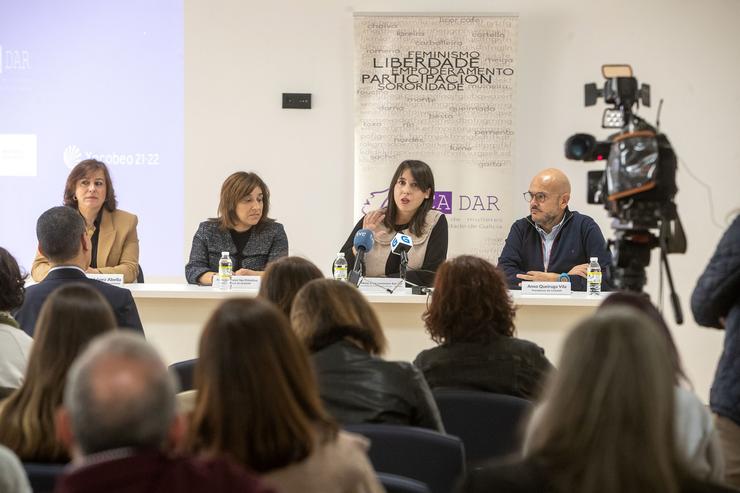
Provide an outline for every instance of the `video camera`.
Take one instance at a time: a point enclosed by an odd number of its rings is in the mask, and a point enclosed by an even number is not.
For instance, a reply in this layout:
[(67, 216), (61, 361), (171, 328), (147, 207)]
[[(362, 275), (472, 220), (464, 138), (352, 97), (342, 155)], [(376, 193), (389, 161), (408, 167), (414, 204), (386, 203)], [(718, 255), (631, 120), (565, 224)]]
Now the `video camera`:
[[(670, 253), (686, 253), (686, 239), (673, 197), (677, 194), (676, 178), (677, 160), (668, 138), (633, 112), (633, 106), (641, 104), (650, 107), (650, 86), (646, 84), (639, 85), (629, 65), (603, 65), (602, 73), (606, 81), (600, 90), (595, 83), (585, 84), (585, 106), (594, 106), (600, 96), (612, 106), (604, 110), (601, 128), (620, 129), (601, 142), (589, 134), (579, 133), (568, 138), (565, 144), (565, 155), (568, 159), (584, 161), (606, 161), (605, 169), (588, 172), (588, 203), (604, 204), (609, 216), (614, 218), (615, 240), (609, 240), (614, 259), (614, 280), (616, 288), (641, 292), (646, 282), (645, 267), (650, 263), (650, 249), (660, 247), (673, 297), (675, 293), (666, 255)], [(674, 298), (677, 320), (681, 317), (678, 299)], [(652, 234), (651, 229), (659, 229), (658, 235)]]

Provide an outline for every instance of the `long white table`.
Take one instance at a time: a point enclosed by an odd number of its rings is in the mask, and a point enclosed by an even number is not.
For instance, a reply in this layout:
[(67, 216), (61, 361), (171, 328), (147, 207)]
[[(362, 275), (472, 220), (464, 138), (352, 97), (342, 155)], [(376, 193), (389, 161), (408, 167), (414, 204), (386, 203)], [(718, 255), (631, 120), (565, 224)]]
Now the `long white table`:
[[(256, 291), (235, 291), (225, 292), (206, 287), (182, 284), (158, 284), (144, 283), (123, 286), (131, 290), (136, 302), (148, 340), (158, 348), (168, 363), (180, 361), (196, 357), (199, 337), (206, 321), (215, 308), (225, 299), (236, 297), (256, 297)], [(602, 297), (587, 296), (583, 293), (574, 293), (569, 296), (525, 296), (514, 290), (512, 294), (517, 308), (516, 324), (517, 336), (535, 342), (544, 348), (547, 356), (554, 364), (558, 361), (563, 340), (576, 323), (593, 312), (601, 301)], [(401, 294), (366, 294), (367, 298), (377, 313), (389, 343), (387, 359), (412, 361), (421, 350), (434, 346), (425, 329), (421, 316), (426, 308), (427, 296)]]

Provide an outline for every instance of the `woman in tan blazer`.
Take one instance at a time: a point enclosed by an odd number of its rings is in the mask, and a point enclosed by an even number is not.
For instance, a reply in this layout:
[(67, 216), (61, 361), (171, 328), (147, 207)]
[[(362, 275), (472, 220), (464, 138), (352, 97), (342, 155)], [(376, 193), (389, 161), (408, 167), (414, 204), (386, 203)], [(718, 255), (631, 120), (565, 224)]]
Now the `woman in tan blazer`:
[[(136, 229), (138, 221), (137, 216), (118, 209), (114, 189), (105, 163), (92, 159), (82, 161), (74, 167), (67, 178), (64, 194), (64, 205), (77, 209), (85, 220), (88, 234), (92, 241), (93, 246), (91, 263), (87, 273), (123, 274), (125, 283), (135, 283), (139, 272), (139, 243)], [(47, 276), (50, 266), (46, 257), (39, 252), (32, 265), (31, 276), (36, 281), (41, 281)]]

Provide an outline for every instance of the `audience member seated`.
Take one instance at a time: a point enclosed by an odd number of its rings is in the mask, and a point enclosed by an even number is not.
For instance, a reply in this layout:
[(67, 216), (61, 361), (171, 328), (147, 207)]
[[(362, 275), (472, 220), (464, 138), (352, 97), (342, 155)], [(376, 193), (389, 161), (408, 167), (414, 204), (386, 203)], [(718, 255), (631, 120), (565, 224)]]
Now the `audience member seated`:
[(696, 476), (703, 479), (722, 481), (724, 474), (724, 464), (721, 444), (710, 412), (690, 388), (691, 384), (683, 369), (680, 357), (669, 328), (661, 314), (646, 296), (629, 292), (615, 292), (605, 299), (600, 306), (599, 310), (615, 306), (630, 306), (648, 316), (654, 323), (666, 340), (674, 370), (675, 396), (675, 426), (677, 444), (687, 465)]
[[(139, 272), (139, 242), (137, 232), (138, 217), (135, 215), (117, 208), (117, 200), (108, 169), (103, 162), (93, 159), (87, 159), (76, 165), (71, 171), (67, 179), (64, 192), (64, 205), (78, 212), (84, 220), (87, 233), (91, 241), (91, 261), (86, 271), (91, 273), (110, 274), (123, 274), (125, 283), (135, 283)], [(32, 266), (32, 278), (36, 281), (43, 280), (52, 266), (44, 252), (39, 252)]]
[(67, 372), (74, 359), (95, 336), (114, 329), (117, 325), (110, 306), (98, 291), (84, 284), (69, 283), (59, 288), (48, 297), (41, 310), (36, 329), (36, 338), (30, 354), (26, 377), (22, 386), (0, 404), (0, 442), (14, 451), (25, 462), (67, 462), (69, 458), (65, 447), (55, 439), (53, 418), (56, 408), (61, 404)]
[(186, 280), (191, 284), (211, 285), (217, 272), (222, 252), (228, 251), (233, 263), (233, 274), (238, 275), (261, 275), (269, 263), (287, 255), (289, 250), (288, 241), (283, 225), (268, 217), (270, 202), (270, 192), (263, 180), (256, 173), (241, 172), (234, 173), (227, 178), (222, 185), (218, 210), (218, 217), (201, 222), (193, 238), (189, 259), (185, 267)]
[(299, 338), (312, 354), (312, 360), (318, 376), (322, 400), (331, 414), (342, 424), (381, 423), (417, 426), (444, 432), (439, 412), (428, 385), (421, 372), (410, 363), (385, 361), (380, 356), (385, 350), (387, 343), (379, 322), (371, 306), (354, 286), (340, 281), (322, 279), (309, 282), (299, 291), (293, 303), (291, 314), (292, 325)]
[(17, 456), (10, 450), (0, 444), (0, 492), (9, 493), (31, 493), (32, 491), (26, 474)]
[(273, 302), (289, 317), (293, 300), (298, 291), (308, 282), (315, 279), (320, 279), (324, 277), (319, 268), (310, 261), (300, 257), (291, 256), (282, 258), (270, 264), (265, 271), (260, 285), (259, 296)]
[(185, 449), (211, 456), (228, 455), (251, 470), (261, 473), (266, 484), (283, 493), (369, 493), (383, 491), (366, 455), (368, 445), (364, 438), (338, 430), (338, 426), (322, 407), (315, 379), (307, 353), (291, 330), (288, 319), (272, 304), (259, 298), (229, 300), (222, 304), (209, 319), (201, 337), (196, 375), (197, 397)]
[(461, 488), (463, 492), (515, 491), (519, 492), (592, 493), (654, 492), (658, 493), (728, 492), (732, 490), (693, 477), (684, 464), (675, 442), (674, 406), (675, 367), (665, 339), (648, 317), (629, 307), (607, 308), (580, 323), (566, 338), (559, 367), (547, 387), (541, 417), (532, 430), (526, 457), (506, 463), (492, 464), (470, 471)]
[(507, 289), (505, 277), (489, 262), (479, 257), (463, 255), (447, 261), (439, 268), (435, 281), (435, 290), (428, 309), (423, 317), (428, 331), (438, 347), (420, 352), (414, 363), (423, 373), (431, 388), (447, 387), (500, 393), (528, 399), (534, 398), (540, 391), (546, 375), (552, 368), (542, 348), (531, 342), (514, 337), (515, 330), (514, 323), (515, 309)]
[(87, 278), (85, 272), (89, 268), (91, 257), (91, 244), (82, 216), (74, 209), (61, 205), (45, 211), (38, 219), (36, 229), (40, 250), (49, 260), (51, 268), (43, 281), (27, 289), (24, 303), (15, 315), (22, 329), (33, 337), (37, 318), (45, 300), (56, 288), (71, 282), (82, 282), (94, 288), (101, 293), (112, 307), (118, 326), (143, 332), (137, 308), (129, 290), (107, 284), (103, 282)]
[(175, 385), (159, 355), (140, 335), (120, 332), (99, 338), (77, 359), (70, 370), (64, 397), (64, 406), (56, 415), (57, 434), (68, 448), (75, 462), (57, 482), (57, 493), (138, 492), (268, 492), (254, 476), (228, 460), (219, 458), (201, 459), (169, 456), (164, 450), (173, 447), (184, 434), (184, 419), (175, 417)]
[(24, 285), (26, 277), (21, 274), (18, 264), (11, 254), (5, 249), (0, 246), (0, 400), (14, 389), (20, 387), (26, 371), (28, 356), (31, 350), (32, 340), (26, 333), (21, 330), (19, 325), (9, 313), (20, 307), (23, 302), (25, 291)]

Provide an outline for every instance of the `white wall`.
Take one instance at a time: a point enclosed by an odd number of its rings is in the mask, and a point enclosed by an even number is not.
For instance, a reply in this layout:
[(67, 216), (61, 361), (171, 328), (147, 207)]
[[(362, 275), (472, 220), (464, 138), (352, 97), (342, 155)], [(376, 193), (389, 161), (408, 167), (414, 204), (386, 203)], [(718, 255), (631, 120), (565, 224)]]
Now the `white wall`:
[[(603, 106), (583, 108), (583, 82), (600, 82), (601, 63), (631, 63), (639, 80), (652, 84), (654, 107), (640, 113), (653, 122), (658, 99), (665, 98), (661, 124), (680, 156), (678, 207), (690, 242), (687, 255), (670, 257), (687, 322), (674, 330), (685, 364), (701, 397), (706, 399), (721, 345), (722, 333), (697, 328), (689, 311), (690, 292), (728, 221), (728, 213), (738, 207), (740, 112), (740, 32), (735, 25), (740, 18), (740, 4), (737, 0), (587, 1), (474, 1), (289, 0), (269, 2), (234, 0), (185, 0), (185, 156), (185, 238), (191, 238), (199, 221), (215, 214), (221, 180), (237, 169), (255, 170), (268, 182), (273, 195), (272, 214), (287, 227), (292, 254), (305, 255), (326, 270), (357, 217), (352, 216), (353, 152), (353, 12), (520, 13), (516, 188), (525, 191), (532, 175), (544, 166), (559, 166), (570, 175), (573, 185), (572, 207), (596, 218), (607, 236), (612, 236), (604, 210), (585, 204), (586, 171), (598, 167), (564, 160), (563, 141), (576, 130), (605, 135), (599, 127)], [(281, 109), (281, 92), (312, 92), (314, 105), (311, 111)], [(657, 258), (654, 254), (647, 288), (655, 301), (657, 290)], [(705, 190), (689, 174), (685, 166), (710, 186), (715, 209), (711, 216)], [(522, 200), (520, 213), (526, 214), (526, 204)], [(182, 250), (186, 259), (189, 243)], [(665, 316), (673, 326), (670, 311)]]

